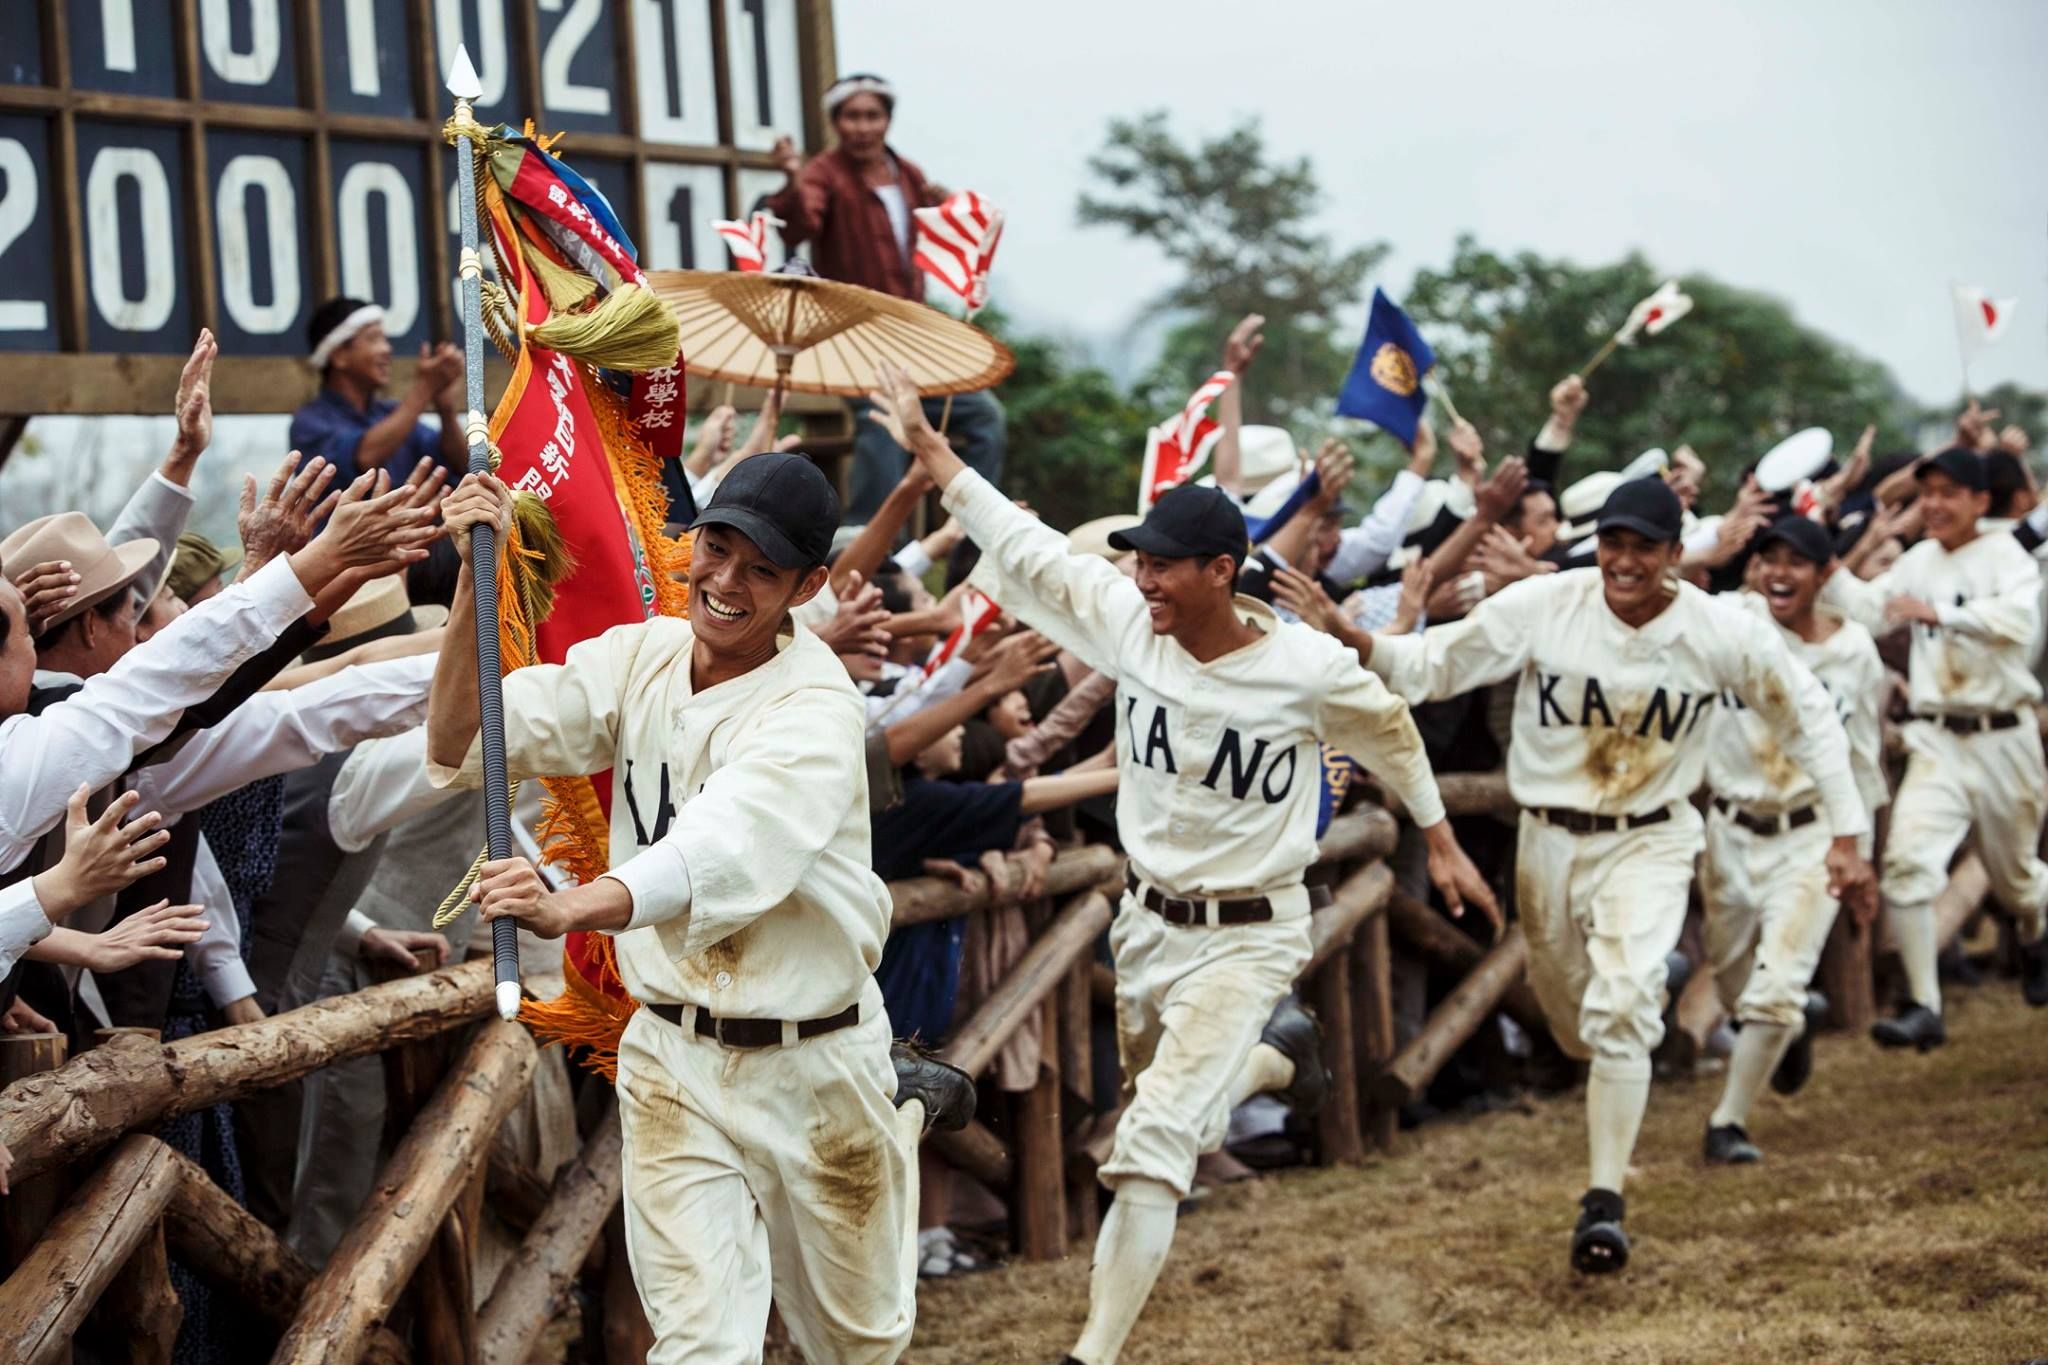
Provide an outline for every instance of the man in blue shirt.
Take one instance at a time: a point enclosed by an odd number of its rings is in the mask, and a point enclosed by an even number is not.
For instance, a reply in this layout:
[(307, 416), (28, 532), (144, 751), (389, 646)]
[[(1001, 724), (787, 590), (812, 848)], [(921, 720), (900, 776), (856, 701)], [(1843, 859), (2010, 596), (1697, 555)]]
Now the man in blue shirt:
[[(322, 377), (321, 393), (294, 414), (289, 443), (308, 459), (319, 455), (337, 467), (336, 486), (344, 486), (361, 472), (387, 466), (394, 482), (402, 482), (421, 459), (438, 458), (457, 474), (466, 467), (467, 455), (462, 417), (465, 375), (463, 354), (450, 344), (421, 345), (418, 369), (401, 400), (378, 397), (391, 379), (392, 347), (384, 331), (382, 310), (376, 304), (340, 296), (319, 306), (307, 327), (311, 361)], [(439, 432), (419, 421), (431, 407), (439, 415)]]

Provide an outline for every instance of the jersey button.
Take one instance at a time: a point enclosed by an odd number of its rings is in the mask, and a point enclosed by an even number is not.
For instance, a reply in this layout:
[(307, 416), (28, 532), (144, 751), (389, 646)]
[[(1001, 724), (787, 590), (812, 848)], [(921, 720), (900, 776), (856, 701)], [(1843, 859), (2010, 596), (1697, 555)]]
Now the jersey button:
[(732, 983), (733, 979), (730, 972), (722, 970), (715, 975), (713, 982), (715, 988), (721, 990), (728, 988)]

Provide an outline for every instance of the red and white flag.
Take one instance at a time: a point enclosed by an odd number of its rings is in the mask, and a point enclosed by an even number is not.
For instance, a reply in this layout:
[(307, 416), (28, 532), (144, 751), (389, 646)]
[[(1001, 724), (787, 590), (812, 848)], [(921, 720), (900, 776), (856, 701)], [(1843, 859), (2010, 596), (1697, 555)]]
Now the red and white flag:
[(725, 242), (734, 260), (736, 269), (742, 272), (759, 272), (766, 268), (768, 227), (783, 227), (783, 221), (766, 212), (757, 212), (746, 222), (727, 220), (714, 220), (713, 228)]
[(1138, 512), (1142, 516), (1164, 491), (1187, 481), (1206, 460), (1221, 434), (1221, 425), (1207, 414), (1210, 406), (1236, 379), (1228, 370), (1215, 372), (1194, 391), (1180, 415), (1149, 430), (1141, 473)]
[(2012, 312), (2017, 302), (2017, 298), (1993, 298), (1983, 289), (1973, 286), (1955, 285), (1953, 290), (1958, 336), (1966, 369), (1984, 349), (2000, 340), (2007, 330)]
[(915, 209), (916, 239), (912, 262), (965, 302), (971, 314), (987, 305), (989, 272), (1004, 223), (1004, 215), (976, 192), (967, 189), (955, 193), (936, 207)]
[(1680, 291), (1675, 279), (1664, 283), (1650, 296), (1639, 302), (1631, 311), (1617, 338), (1623, 344), (1631, 344), (1639, 334), (1657, 335), (1691, 311), (1694, 299)]
[(976, 589), (968, 588), (961, 595), (962, 624), (954, 629), (932, 654), (923, 668), (927, 675), (935, 672), (954, 657), (958, 651), (994, 622), (1001, 613), (1000, 607), (991, 599)]

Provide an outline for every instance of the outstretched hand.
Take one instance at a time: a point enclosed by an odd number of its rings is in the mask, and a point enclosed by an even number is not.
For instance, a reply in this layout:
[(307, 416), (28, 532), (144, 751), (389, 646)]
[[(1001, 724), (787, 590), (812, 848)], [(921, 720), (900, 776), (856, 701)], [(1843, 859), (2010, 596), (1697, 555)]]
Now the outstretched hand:
[(343, 491), (327, 492), (339, 469), (318, 455), (300, 468), (301, 453), (294, 449), (281, 464), (264, 495), (258, 498), (256, 476), (245, 474), (236, 523), (243, 548), (242, 577), (248, 577), (278, 554), (293, 554), (308, 544), (322, 520), (334, 512)]
[(1271, 582), (1274, 598), (1303, 623), (1321, 632), (1335, 635), (1341, 616), (1340, 610), (1319, 581), (1291, 568), (1280, 568), (1273, 573)]

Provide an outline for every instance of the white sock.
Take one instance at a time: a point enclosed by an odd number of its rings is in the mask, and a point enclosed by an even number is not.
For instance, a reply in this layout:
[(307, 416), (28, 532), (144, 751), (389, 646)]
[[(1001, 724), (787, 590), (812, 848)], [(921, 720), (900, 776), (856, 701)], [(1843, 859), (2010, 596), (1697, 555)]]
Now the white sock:
[(1089, 1316), (1071, 1354), (1087, 1365), (1114, 1365), (1153, 1287), (1167, 1257), (1174, 1236), (1178, 1200), (1171, 1188), (1158, 1182), (1134, 1179), (1121, 1183), (1099, 1233), (1091, 1275)]
[(1282, 1089), (1293, 1081), (1295, 1073), (1294, 1063), (1270, 1043), (1256, 1043), (1232, 1081), (1229, 1100), (1230, 1107), (1234, 1109), (1255, 1094)]
[(1935, 921), (1931, 904), (1909, 905), (1887, 905), (1887, 918), (1897, 944), (1913, 1001), (1937, 1013), (1942, 1010), (1937, 964), (1938, 945), (1935, 940)]
[(1745, 1125), (1755, 1100), (1798, 1033), (1793, 1026), (1744, 1021), (1729, 1063), (1728, 1073), (1721, 1099), (1709, 1119), (1709, 1126)]
[(1587, 1113), (1591, 1187), (1621, 1192), (1646, 1105), (1651, 1081), (1651, 1065), (1648, 1057), (1623, 1059), (1596, 1057), (1592, 1064), (1587, 1086)]

